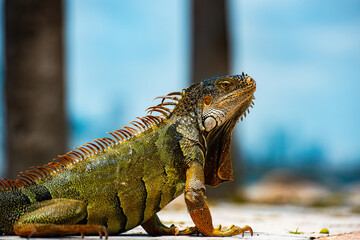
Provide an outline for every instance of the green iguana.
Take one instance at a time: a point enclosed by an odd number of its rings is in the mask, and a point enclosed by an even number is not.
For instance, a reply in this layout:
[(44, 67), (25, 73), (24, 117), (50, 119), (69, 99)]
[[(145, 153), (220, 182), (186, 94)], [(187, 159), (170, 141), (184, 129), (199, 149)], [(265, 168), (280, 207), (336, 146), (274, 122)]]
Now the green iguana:
[[(140, 225), (151, 235), (178, 235), (200, 233), (206, 236), (231, 236), (250, 231), (252, 236), (252, 229), (248, 226), (241, 228), (233, 225), (229, 229), (213, 228), (211, 215), (205, 198), (205, 185), (214, 186), (233, 179), (230, 151), (232, 131), (239, 119), (246, 115), (248, 108), (252, 107), (256, 85), (254, 79), (243, 74), (234, 76), (220, 76), (203, 80), (180, 92), (174, 92), (158, 97), (161, 101), (158, 105), (148, 108), (148, 115), (132, 122), (133, 127), (126, 127), (110, 132), (111, 137), (97, 139), (56, 158), (46, 165), (22, 172), (17, 180), (0, 179), (0, 234), (15, 234), (26, 237), (38, 236), (44, 237), (80, 234), (97, 234), (101, 237), (121, 233)], [(167, 227), (161, 223), (156, 213), (183, 192), (187, 207), (195, 226), (180, 231), (176, 226)], [(153, 112), (161, 113), (153, 116)]]

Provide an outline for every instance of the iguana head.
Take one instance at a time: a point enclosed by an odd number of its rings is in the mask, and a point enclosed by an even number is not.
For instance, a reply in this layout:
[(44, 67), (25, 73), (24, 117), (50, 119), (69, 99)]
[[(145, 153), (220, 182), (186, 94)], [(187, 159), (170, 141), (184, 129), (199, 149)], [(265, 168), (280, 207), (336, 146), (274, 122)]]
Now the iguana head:
[(200, 100), (197, 104), (198, 116), (202, 118), (199, 122), (200, 127), (206, 140), (207, 150), (205, 158), (205, 175), (206, 185), (215, 186), (225, 181), (233, 180), (232, 168), (230, 151), (232, 131), (239, 119), (246, 115), (249, 107), (252, 107), (256, 85), (255, 81), (249, 76), (243, 74), (232, 76), (219, 76), (214, 78), (202, 80), (199, 90), (201, 91)]
[(203, 87), (201, 109), (202, 107), (202, 119), (204, 130), (209, 133), (219, 128), (229, 121), (238, 120), (242, 115), (246, 116), (246, 112), (252, 103), (254, 96), (253, 97), (256, 87), (256, 83), (251, 77), (243, 75), (237, 75), (233, 76), (221, 76), (210, 79), (206, 79), (202, 81)]

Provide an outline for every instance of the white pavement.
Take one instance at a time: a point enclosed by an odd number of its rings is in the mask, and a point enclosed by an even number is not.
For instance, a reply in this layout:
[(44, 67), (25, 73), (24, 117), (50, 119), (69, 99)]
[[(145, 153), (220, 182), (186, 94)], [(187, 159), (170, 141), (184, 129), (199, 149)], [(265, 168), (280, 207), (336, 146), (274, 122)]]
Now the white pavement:
[[(350, 208), (343, 207), (337, 208), (312, 208), (293, 206), (250, 205), (249, 204), (239, 205), (228, 203), (221, 203), (210, 206), (215, 226), (220, 224), (224, 227), (228, 227), (233, 224), (240, 226), (247, 225), (251, 226), (255, 232), (252, 238), (249, 233), (245, 233), (244, 239), (241, 235), (228, 238), (232, 239), (271, 240), (305, 240), (312, 239), (325, 235), (318, 232), (323, 228), (327, 228), (330, 232), (330, 236), (343, 233), (360, 232), (360, 214), (352, 213)], [(194, 226), (184, 204), (181, 204), (181, 198), (160, 212), (159, 216), (163, 223), (169, 225), (174, 224), (182, 228), (189, 226)], [(223, 238), (189, 236), (171, 236), (149, 237), (140, 226), (126, 233), (116, 236), (110, 236), (109, 240), (118, 240), (129, 239), (133, 240), (140, 239), (149, 239), (154, 240), (158, 239), (165, 240), (173, 239), (180, 240), (184, 239), (189, 240), (198, 239), (225, 239)], [(22, 239), (16, 236), (0, 236), (0, 239), (11, 240)], [(80, 235), (79, 236), (65, 237), (60, 239), (81, 239)], [(99, 239), (99, 237), (93, 236), (86, 236), (86, 239)], [(298, 227), (299, 234), (291, 234), (289, 231), (295, 232)], [(44, 238), (33, 238), (33, 240), (38, 239), (44, 240)]]

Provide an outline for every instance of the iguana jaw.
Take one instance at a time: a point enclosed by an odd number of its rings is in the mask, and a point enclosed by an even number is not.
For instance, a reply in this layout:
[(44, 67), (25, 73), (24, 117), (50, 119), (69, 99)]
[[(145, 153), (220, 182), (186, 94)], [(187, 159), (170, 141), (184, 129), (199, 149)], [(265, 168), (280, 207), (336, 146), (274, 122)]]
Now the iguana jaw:
[[(254, 80), (247, 76), (243, 75), (230, 77), (227, 76), (218, 78), (213, 85), (218, 90), (212, 89), (214, 94), (210, 97), (204, 96), (204, 106), (202, 118), (205, 131), (204, 136), (206, 140), (206, 150), (204, 172), (206, 184), (213, 187), (218, 185), (224, 182), (233, 180), (233, 175), (230, 149), (232, 136), (232, 132), (238, 120), (243, 118), (248, 110), (248, 108), (252, 106), (254, 97), (253, 95), (256, 89), (256, 85)], [(226, 90), (221, 89), (221, 85), (225, 80)], [(231, 82), (228, 86), (227, 82)], [(217, 86), (217, 82), (220, 87)]]
[(246, 77), (246, 79), (240, 79), (241, 84), (238, 85), (242, 86), (237, 90), (234, 90), (228, 93), (223, 94), (219, 93), (217, 97), (213, 97), (205, 96), (203, 114), (202, 118), (204, 127), (207, 133), (215, 128), (220, 126), (226, 122), (230, 119), (237, 118), (242, 120), (244, 115), (246, 118), (246, 112), (250, 106), (252, 107), (254, 97), (254, 93), (256, 89), (256, 84), (254, 80), (250, 77)]

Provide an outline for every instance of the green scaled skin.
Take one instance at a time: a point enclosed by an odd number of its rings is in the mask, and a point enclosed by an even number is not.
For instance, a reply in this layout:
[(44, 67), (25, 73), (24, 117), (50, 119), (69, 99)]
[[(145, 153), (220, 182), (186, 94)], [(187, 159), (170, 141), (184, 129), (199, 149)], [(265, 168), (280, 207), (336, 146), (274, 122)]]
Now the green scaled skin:
[[(232, 172), (230, 154), (231, 133), (237, 121), (246, 115), (246, 111), (253, 103), (256, 86), (253, 79), (243, 74), (234, 76), (221, 76), (201, 81), (180, 92), (176, 92), (160, 97), (161, 103), (148, 109), (149, 115), (131, 123), (135, 127), (125, 127), (110, 133), (112, 138), (107, 137), (95, 140), (57, 158), (52, 162), (42, 167), (37, 167), (20, 174), (17, 180), (0, 179), (0, 234), (15, 234), (27, 237), (35, 236), (44, 237), (78, 234), (96, 234), (108, 236), (121, 233), (140, 225), (151, 235), (188, 234), (201, 233), (208, 236), (231, 236), (253, 230), (247, 226), (241, 228), (233, 226), (226, 230), (213, 227), (210, 212), (205, 199), (205, 185), (215, 186), (225, 181), (232, 180)], [(156, 214), (170, 202), (184, 192), (189, 212), (196, 226), (181, 231), (176, 227), (166, 227), (161, 223)], [(151, 115), (157, 111), (160, 115)]]

